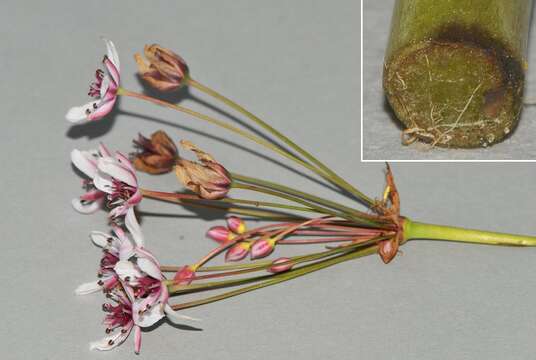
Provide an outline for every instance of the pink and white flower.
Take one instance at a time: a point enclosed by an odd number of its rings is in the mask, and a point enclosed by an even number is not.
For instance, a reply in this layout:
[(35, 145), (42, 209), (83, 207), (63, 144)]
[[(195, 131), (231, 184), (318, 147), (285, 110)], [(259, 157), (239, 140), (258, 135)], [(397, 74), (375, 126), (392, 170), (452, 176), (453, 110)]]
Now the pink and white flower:
[(105, 41), (107, 49), (107, 55), (104, 56), (103, 63), (106, 72), (100, 69), (96, 70), (96, 80), (90, 85), (90, 89), (88, 95), (96, 99), (81, 106), (76, 106), (69, 109), (66, 115), (66, 119), (74, 123), (86, 120), (92, 121), (100, 119), (110, 113), (117, 99), (117, 93), (120, 83), (120, 64), (118, 54), (113, 42), (107, 39), (102, 39)]
[(97, 164), (97, 170), (93, 182), (96, 188), (105, 193), (108, 201), (107, 205), (111, 208), (110, 217), (115, 218), (121, 216), (126, 215), (129, 210), (132, 211), (134, 206), (141, 202), (142, 198), (141, 192), (138, 186), (138, 182), (135, 169), (127, 157), (119, 152), (116, 152), (114, 156), (103, 157), (98, 159)]
[[(132, 236), (132, 242), (119, 227), (114, 227), (114, 231), (117, 236), (110, 240), (110, 237), (102, 233), (93, 233), (93, 241), (103, 248), (107, 254), (102, 258), (106, 260), (104, 271), (108, 277), (107, 280), (114, 285), (107, 290), (107, 297), (113, 300), (115, 304), (107, 303), (103, 305), (103, 309), (107, 314), (104, 321), (107, 334), (115, 333), (95, 342), (91, 343), (90, 348), (100, 350), (110, 350), (124, 342), (133, 329), (135, 336), (135, 352), (139, 353), (141, 346), (141, 328), (151, 326), (166, 316), (174, 321), (189, 320), (197, 320), (175, 312), (168, 303), (169, 295), (164, 276), (160, 270), (160, 266), (154, 255), (144, 248), (144, 242), (141, 230), (133, 212), (128, 212), (125, 218), (125, 224)], [(106, 287), (98, 283), (81, 284), (79, 293), (89, 293)], [(100, 270), (103, 271), (102, 261)]]
[(118, 285), (119, 278), (114, 268), (119, 261), (130, 259), (134, 253), (134, 246), (132, 242), (121, 228), (114, 225), (113, 230), (116, 236), (112, 236), (108, 234), (98, 231), (93, 231), (90, 235), (91, 239), (95, 245), (103, 249), (103, 255), (100, 262), (100, 267), (98, 273), (98, 280), (82, 284), (75, 289), (75, 294), (82, 295), (92, 293), (102, 290), (108, 293)]
[(71, 153), (71, 160), (74, 166), (88, 177), (83, 181), (83, 185), (87, 188), (87, 192), (79, 197), (72, 200), (72, 205), (78, 212), (86, 214), (94, 212), (100, 208), (101, 208), (105, 195), (105, 193), (95, 187), (93, 180), (97, 173), (97, 163), (100, 158), (112, 156), (107, 148), (102, 144), (100, 144), (98, 150), (82, 151), (75, 149)]
[(90, 343), (90, 349), (94, 349), (104, 351), (110, 350), (122, 344), (127, 338), (132, 330), (135, 329), (135, 352), (139, 353), (141, 346), (141, 328), (137, 325), (135, 325), (133, 311), (133, 306), (131, 298), (121, 289), (116, 289), (107, 296), (115, 303), (106, 303), (102, 305), (103, 310), (107, 313), (103, 322), (107, 326), (105, 330), (107, 334), (112, 334), (98, 341)]

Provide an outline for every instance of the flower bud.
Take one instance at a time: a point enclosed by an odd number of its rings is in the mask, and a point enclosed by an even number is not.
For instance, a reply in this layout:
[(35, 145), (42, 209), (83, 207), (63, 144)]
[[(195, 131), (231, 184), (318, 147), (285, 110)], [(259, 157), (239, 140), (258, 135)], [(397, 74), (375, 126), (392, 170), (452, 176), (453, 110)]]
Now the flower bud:
[(226, 253), (225, 257), (225, 261), (229, 262), (230, 261), (239, 261), (245, 258), (249, 252), (250, 250), (251, 244), (248, 242), (239, 242), (231, 247)]
[(256, 259), (268, 256), (272, 253), (275, 247), (275, 243), (276, 243), (275, 239), (271, 238), (260, 238), (262, 239), (257, 240), (252, 244), (251, 249), (251, 259)]
[(200, 162), (194, 162), (180, 158), (176, 163), (175, 170), (177, 178), (189, 189), (197, 194), (202, 198), (210, 200), (215, 200), (224, 198), (230, 189), (231, 185), (231, 178), (227, 170), (208, 154), (204, 152), (191, 143), (183, 140), (181, 144), (182, 147), (195, 153)]
[(148, 62), (148, 65), (139, 53), (135, 54), (135, 60), (138, 66), (140, 77), (148, 83), (152, 87), (160, 91), (167, 92), (176, 90), (182, 86), (188, 78), (189, 74), (188, 66), (180, 56), (168, 49), (155, 44), (148, 46), (147, 44), (144, 48), (144, 54)]
[(229, 229), (235, 233), (240, 235), (246, 232), (247, 229), (245, 223), (240, 217), (235, 216), (231, 216), (227, 218), (227, 224)]
[(398, 251), (398, 243), (395, 239), (391, 239), (389, 240), (383, 240), (378, 243), (378, 252), (382, 260), (385, 264), (389, 263), (396, 255)]
[(231, 240), (233, 239), (235, 235), (227, 228), (223, 226), (214, 226), (207, 231), (206, 236), (215, 241), (221, 244)]
[(134, 155), (133, 164), (137, 170), (146, 172), (152, 174), (159, 174), (166, 173), (172, 170), (176, 159), (178, 156), (178, 151), (175, 145), (168, 135), (164, 131), (160, 130), (151, 135), (151, 138), (149, 139), (140, 134), (137, 140), (134, 140), (135, 145), (139, 148), (139, 152)]
[(174, 283), (178, 285), (189, 285), (193, 280), (195, 276), (195, 269), (191, 266), (184, 266), (178, 271), (177, 272), (174, 277)]
[(292, 263), (290, 258), (282, 257), (273, 261), (272, 265), (266, 270), (269, 272), (274, 273), (278, 273), (290, 270), (293, 266), (294, 264)]

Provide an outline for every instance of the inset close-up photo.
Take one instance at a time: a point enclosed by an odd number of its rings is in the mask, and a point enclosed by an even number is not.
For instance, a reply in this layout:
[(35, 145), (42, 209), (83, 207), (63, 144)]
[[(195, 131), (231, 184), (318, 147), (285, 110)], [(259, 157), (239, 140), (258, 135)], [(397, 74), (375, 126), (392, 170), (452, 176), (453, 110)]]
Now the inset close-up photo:
[(425, 0), (385, 0), (380, 2), (365, 0), (363, 4), (363, 75), (362, 160), (536, 160), (536, 124), (533, 118), (536, 114), (530, 94), (536, 94), (536, 74), (530, 70), (531, 58), (536, 57), (536, 47), (530, 47), (532, 0), (455, 0), (447, 1)]

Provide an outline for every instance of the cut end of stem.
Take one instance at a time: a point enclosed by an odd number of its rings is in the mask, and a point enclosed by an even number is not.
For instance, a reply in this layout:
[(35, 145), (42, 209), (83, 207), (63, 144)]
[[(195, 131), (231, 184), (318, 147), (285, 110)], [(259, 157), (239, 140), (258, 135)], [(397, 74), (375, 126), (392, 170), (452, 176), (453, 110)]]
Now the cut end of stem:
[(439, 31), (433, 38), (406, 46), (393, 54), (385, 65), (384, 74), (384, 87), (387, 98), (397, 117), (405, 126), (403, 142), (408, 143), (418, 140), (440, 147), (468, 148), (485, 147), (501, 141), (515, 128), (522, 106), (522, 97), (524, 78), (524, 71), (521, 61), (506, 47), (480, 30), (469, 26), (453, 25)]

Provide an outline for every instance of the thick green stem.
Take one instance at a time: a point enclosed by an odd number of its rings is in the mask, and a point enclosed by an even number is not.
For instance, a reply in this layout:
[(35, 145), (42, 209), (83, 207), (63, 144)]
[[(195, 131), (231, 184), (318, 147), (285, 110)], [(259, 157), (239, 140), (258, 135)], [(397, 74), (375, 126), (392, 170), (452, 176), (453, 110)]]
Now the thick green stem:
[(336, 185), (352, 194), (360, 200), (371, 206), (374, 202), (374, 201), (354, 187), (321, 162), (311, 154), (295, 143), (286, 136), (246, 109), (240, 105), (212, 89), (190, 78), (188, 80), (189, 85), (196, 88), (217, 99), (242, 114), (246, 116), (258, 125), (280, 139), (284, 143), (317, 166), (329, 176), (326, 178)]
[(406, 127), (406, 144), (418, 139), (439, 146), (468, 148), (489, 146), (502, 140), (516, 128), (521, 109), (526, 66), (526, 54), (530, 15), (532, 11), (532, 0), (396, 0), (391, 25), (391, 34), (385, 57), (384, 78), (384, 87), (387, 98), (397, 116)]
[(475, 230), (467, 229), (456, 227), (428, 224), (418, 222), (414, 222), (408, 219), (404, 219), (404, 239), (407, 240), (421, 239), (426, 240), (439, 240), (469, 243), (495, 245), (518, 246), (536, 246), (536, 237), (503, 233)]

